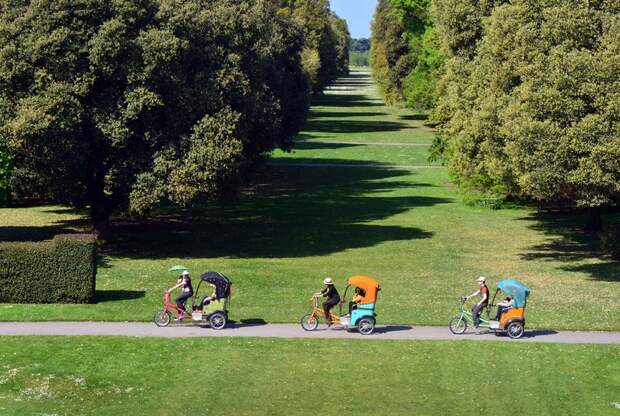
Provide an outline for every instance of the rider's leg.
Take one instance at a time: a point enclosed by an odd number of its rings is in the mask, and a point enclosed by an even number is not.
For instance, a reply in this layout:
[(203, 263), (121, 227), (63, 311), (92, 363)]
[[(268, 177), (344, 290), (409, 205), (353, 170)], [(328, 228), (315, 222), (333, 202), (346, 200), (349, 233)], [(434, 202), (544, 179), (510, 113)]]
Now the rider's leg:
[(176, 302), (177, 308), (181, 311), (181, 315), (185, 313), (185, 304), (186, 300), (192, 296), (192, 293), (188, 292), (182, 294), (176, 298)]
[(480, 310), (482, 309), (482, 305), (476, 304), (472, 310), (472, 313), (473, 323), (476, 328), (479, 324), (479, 320)]

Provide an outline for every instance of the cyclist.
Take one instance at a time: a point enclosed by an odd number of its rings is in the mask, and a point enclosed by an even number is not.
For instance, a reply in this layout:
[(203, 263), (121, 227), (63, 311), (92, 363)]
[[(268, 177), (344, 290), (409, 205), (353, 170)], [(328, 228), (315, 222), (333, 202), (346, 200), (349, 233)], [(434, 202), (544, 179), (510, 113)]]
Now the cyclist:
[(182, 286), (182, 293), (176, 299), (176, 305), (180, 312), (180, 314), (175, 320), (179, 321), (183, 319), (186, 312), (185, 307), (185, 303), (187, 299), (194, 295), (193, 289), (189, 272), (186, 270), (184, 270), (179, 277), (176, 285), (168, 290), (169, 293), (178, 288)]
[(325, 288), (320, 292), (315, 294), (317, 296), (322, 296), (326, 298), (326, 301), (322, 304), (325, 315), (325, 319), (327, 320), (328, 326), (331, 326), (332, 324), (330, 317), (330, 311), (333, 307), (339, 303), (341, 299), (337, 290), (331, 278), (326, 277), (323, 282), (325, 284)]
[(473, 323), (476, 328), (479, 326), (479, 316), (482, 309), (488, 305), (489, 297), (489, 290), (486, 284), (486, 277), (480, 276), (477, 280), (479, 287), (477, 291), (466, 297), (466, 300), (476, 296), (480, 296), (480, 301), (476, 303), (472, 310)]

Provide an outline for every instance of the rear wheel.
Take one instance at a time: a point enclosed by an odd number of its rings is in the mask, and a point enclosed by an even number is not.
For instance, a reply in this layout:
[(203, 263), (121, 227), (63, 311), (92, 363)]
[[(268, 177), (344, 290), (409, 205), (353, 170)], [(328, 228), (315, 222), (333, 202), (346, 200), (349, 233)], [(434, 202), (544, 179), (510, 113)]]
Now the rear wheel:
[(454, 334), (462, 334), (466, 331), (467, 327), (467, 322), (462, 314), (451, 319), (449, 326), (450, 331)]
[(306, 314), (301, 318), (300, 323), (303, 329), (307, 331), (312, 331), (317, 329), (319, 324), (319, 322), (318, 317), (317, 317), (313, 314)]
[(357, 326), (358, 326), (358, 331), (363, 335), (369, 335), (373, 333), (375, 328), (375, 319), (370, 317), (365, 317), (360, 319)]
[(506, 329), (508, 336), (512, 339), (517, 339), (522, 337), (524, 333), (524, 326), (522, 322), (518, 321), (514, 322), (511, 322)]
[(215, 312), (209, 316), (208, 320), (209, 324), (212, 329), (219, 330), (223, 329), (226, 325), (227, 321), (226, 315), (222, 312)]
[(163, 310), (159, 310), (155, 313), (154, 318), (154, 323), (159, 327), (165, 327), (169, 325), (171, 320), (171, 313), (168, 311)]

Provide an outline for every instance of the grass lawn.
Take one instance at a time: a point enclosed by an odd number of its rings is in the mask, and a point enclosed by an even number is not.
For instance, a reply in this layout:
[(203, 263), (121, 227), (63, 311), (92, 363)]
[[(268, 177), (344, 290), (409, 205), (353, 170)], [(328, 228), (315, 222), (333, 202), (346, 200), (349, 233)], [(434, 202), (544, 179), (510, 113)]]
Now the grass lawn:
[[(273, 162), (364, 164), (372, 162), (375, 166), (346, 168), (338, 167), (266, 166), (255, 182), (255, 186), (236, 201), (190, 213), (178, 213), (157, 217), (148, 223), (116, 222), (116, 240), (104, 255), (97, 276), (97, 303), (92, 305), (0, 305), (0, 320), (149, 320), (158, 305), (162, 289), (173, 284), (175, 277), (165, 272), (171, 265), (186, 264), (197, 278), (200, 271), (217, 270), (226, 273), (234, 282), (231, 316), (234, 320), (260, 318), (270, 322), (295, 322), (306, 312), (309, 295), (320, 288), (323, 277), (332, 276), (342, 291), (346, 276), (369, 273), (380, 281), (383, 288), (377, 308), (379, 323), (407, 323), (445, 325), (458, 309), (457, 296), (474, 291), (476, 276), (487, 275), (491, 285), (500, 278), (511, 277), (524, 281), (533, 290), (527, 313), (527, 326), (555, 329), (620, 330), (620, 263), (599, 255), (596, 241), (578, 230), (579, 216), (566, 214), (538, 214), (535, 209), (518, 208), (495, 211), (466, 205), (450, 183), (445, 169), (398, 170), (386, 165), (425, 163), (425, 146), (385, 146), (380, 143), (429, 144), (433, 132), (424, 126), (421, 118), (402, 109), (384, 107), (367, 75), (353, 73), (317, 102), (294, 154), (277, 153)], [(84, 224), (82, 217), (63, 207), (0, 209), (0, 240), (45, 239), (64, 231), (77, 229)], [(332, 141), (352, 142), (348, 144), (324, 143)], [(378, 145), (359, 145), (370, 141)]]
[(107, 415), (112, 414), (187, 415), (215, 413), (222, 415), (393, 414), (447, 415), (500, 414), (517, 412), (526, 415), (617, 415), (620, 411), (620, 347), (610, 346), (423, 341), (415, 342), (242, 339), (183, 339), (179, 340), (73, 337), (3, 337), (0, 359), (0, 414), (17, 415)]

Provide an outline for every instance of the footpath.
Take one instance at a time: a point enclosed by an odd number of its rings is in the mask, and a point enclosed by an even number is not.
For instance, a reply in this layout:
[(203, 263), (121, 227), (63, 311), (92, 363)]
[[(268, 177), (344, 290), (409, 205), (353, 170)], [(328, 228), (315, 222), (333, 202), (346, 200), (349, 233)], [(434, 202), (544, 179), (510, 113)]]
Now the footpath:
[(353, 339), (366, 341), (379, 340), (444, 340), (448, 341), (465, 340), (506, 342), (568, 343), (573, 344), (620, 344), (620, 332), (561, 331), (532, 329), (526, 331), (520, 340), (512, 340), (504, 335), (496, 335), (483, 328), (460, 335), (453, 335), (447, 327), (397, 325), (377, 326), (375, 333), (365, 336), (353, 331), (348, 331), (338, 328), (329, 329), (322, 324), (316, 331), (306, 332), (297, 324), (232, 323), (222, 330), (214, 330), (206, 326), (186, 324), (173, 324), (168, 327), (160, 328), (151, 323), (107, 322), (0, 322), (0, 336), (115, 336), (138, 337), (178, 338), (191, 337), (252, 337), (297, 338)]

